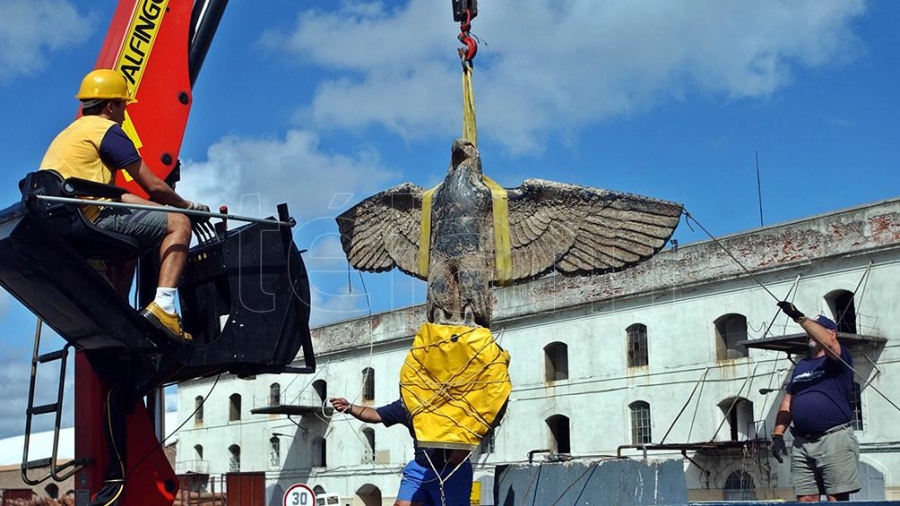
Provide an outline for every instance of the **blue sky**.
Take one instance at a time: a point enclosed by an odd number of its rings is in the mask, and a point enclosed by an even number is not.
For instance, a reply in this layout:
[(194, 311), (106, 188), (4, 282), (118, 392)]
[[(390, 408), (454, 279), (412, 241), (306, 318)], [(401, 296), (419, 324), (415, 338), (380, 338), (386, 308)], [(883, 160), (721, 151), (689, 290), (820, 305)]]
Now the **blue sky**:
[[(896, 98), (900, 56), (896, 27), (900, 21), (900, 3), (886, 0), (694, 1), (660, 0), (483, 0), (472, 30), (482, 41), (473, 78), (484, 172), (509, 188), (530, 177), (599, 187), (681, 202), (700, 223), (717, 236), (759, 227), (755, 153), (759, 153), (764, 222), (771, 224), (897, 196), (900, 149), (900, 101)], [(397, 272), (348, 276), (332, 218), (350, 204), (403, 181), (431, 187), (444, 176), (452, 140), (461, 133), (461, 89), (456, 34), (449, 1), (319, 1), (271, 0), (264, 2), (230, 2), (193, 94), (195, 100), (181, 155), (184, 164), (179, 193), (215, 207), (223, 203), (241, 214), (270, 214), (277, 202), (287, 202), (299, 222), (294, 239), (304, 249), (314, 291), (314, 324), (348, 318), (368, 313), (362, 279), (370, 293), (372, 312), (422, 303), (425, 287)], [(115, 6), (114, 1), (62, 0), (0, 0), (0, 105), (6, 119), (0, 146), (5, 158), (0, 174), (0, 203), (17, 200), (16, 181), (37, 166), (50, 139), (75, 116), (77, 83), (95, 62)], [(0, 395), (10, 408), (0, 414), (0, 437), (22, 432), (34, 317), (4, 293), (0, 293), (2, 333)], [(674, 236), (682, 245), (707, 237), (681, 224)]]

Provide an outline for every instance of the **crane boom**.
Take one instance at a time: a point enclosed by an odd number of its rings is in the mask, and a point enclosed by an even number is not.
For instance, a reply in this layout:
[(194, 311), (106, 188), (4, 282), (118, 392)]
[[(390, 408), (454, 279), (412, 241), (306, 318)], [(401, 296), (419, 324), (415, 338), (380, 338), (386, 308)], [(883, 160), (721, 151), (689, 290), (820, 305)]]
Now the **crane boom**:
[[(290, 230), (294, 223), (285, 204), (278, 205), (278, 219), (262, 220), (229, 231), (223, 222), (191, 249), (179, 286), (184, 327), (195, 337), (191, 344), (174, 344), (129, 305), (96, 268), (99, 262), (124, 262), (140, 255), (135, 239), (104, 231), (85, 219), (75, 197), (119, 197), (124, 189), (137, 195), (147, 195), (126, 172), (117, 170), (116, 187), (64, 178), (49, 169), (28, 174), (19, 184), (23, 199), (0, 212), (0, 285), (60, 335), (75, 351), (75, 472), (76, 501), (79, 506), (171, 506), (180, 485), (161, 447), (159, 420), (158, 388), (185, 380), (228, 373), (243, 377), (267, 373), (312, 373), (316, 368), (309, 330), (310, 296), (307, 272)], [(122, 127), (136, 145), (145, 164), (159, 177), (172, 185), (180, 178), (178, 157), (193, 99), (192, 90), (228, 0), (119, 0), (95, 67), (120, 71), (137, 102), (129, 106)], [(138, 308), (147, 304), (156, 285), (156, 257), (144, 255), (140, 262), (137, 290)], [(51, 406), (28, 406), (26, 417), (61, 410), (62, 400)], [(23, 477), (28, 482), (27, 472), (42, 461), (22, 462)], [(302, 358), (303, 366), (291, 365)]]

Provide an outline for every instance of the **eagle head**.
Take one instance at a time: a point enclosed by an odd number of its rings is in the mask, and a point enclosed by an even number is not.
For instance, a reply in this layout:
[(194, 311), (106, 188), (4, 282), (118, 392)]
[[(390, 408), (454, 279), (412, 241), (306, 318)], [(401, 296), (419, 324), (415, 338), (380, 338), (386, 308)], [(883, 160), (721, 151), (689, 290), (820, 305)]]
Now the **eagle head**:
[(477, 148), (470, 140), (459, 138), (453, 142), (451, 149), (451, 161), (450, 170), (463, 169), (474, 170), (480, 175), (482, 171), (480, 155)]

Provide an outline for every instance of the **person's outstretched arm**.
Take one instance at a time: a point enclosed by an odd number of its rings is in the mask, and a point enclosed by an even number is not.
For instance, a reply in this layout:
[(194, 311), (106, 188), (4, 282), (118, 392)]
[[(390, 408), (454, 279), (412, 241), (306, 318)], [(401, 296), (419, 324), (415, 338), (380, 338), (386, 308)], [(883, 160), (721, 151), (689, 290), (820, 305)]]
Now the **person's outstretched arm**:
[(369, 423), (381, 423), (382, 421), (380, 416), (377, 411), (373, 408), (365, 406), (354, 405), (350, 403), (345, 398), (337, 397), (329, 400), (336, 411), (348, 414), (361, 421)]
[(837, 338), (837, 332), (823, 326), (813, 319), (808, 318), (791, 303), (786, 301), (777, 302), (778, 307), (788, 316), (801, 326), (806, 332), (808, 336), (819, 344), (825, 352), (827, 356), (833, 360), (840, 361), (841, 351), (841, 346)]

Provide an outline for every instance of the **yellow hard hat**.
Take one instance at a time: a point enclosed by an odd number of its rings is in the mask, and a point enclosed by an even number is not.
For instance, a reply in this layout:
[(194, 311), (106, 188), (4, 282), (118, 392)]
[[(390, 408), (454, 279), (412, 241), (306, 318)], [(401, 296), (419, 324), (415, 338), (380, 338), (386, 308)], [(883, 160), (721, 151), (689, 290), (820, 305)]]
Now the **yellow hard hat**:
[(82, 81), (79, 91), (75, 97), (82, 101), (95, 99), (100, 100), (122, 100), (128, 103), (134, 103), (138, 101), (130, 96), (128, 90), (126, 81), (123, 75), (116, 71), (111, 69), (96, 69), (87, 74)]

